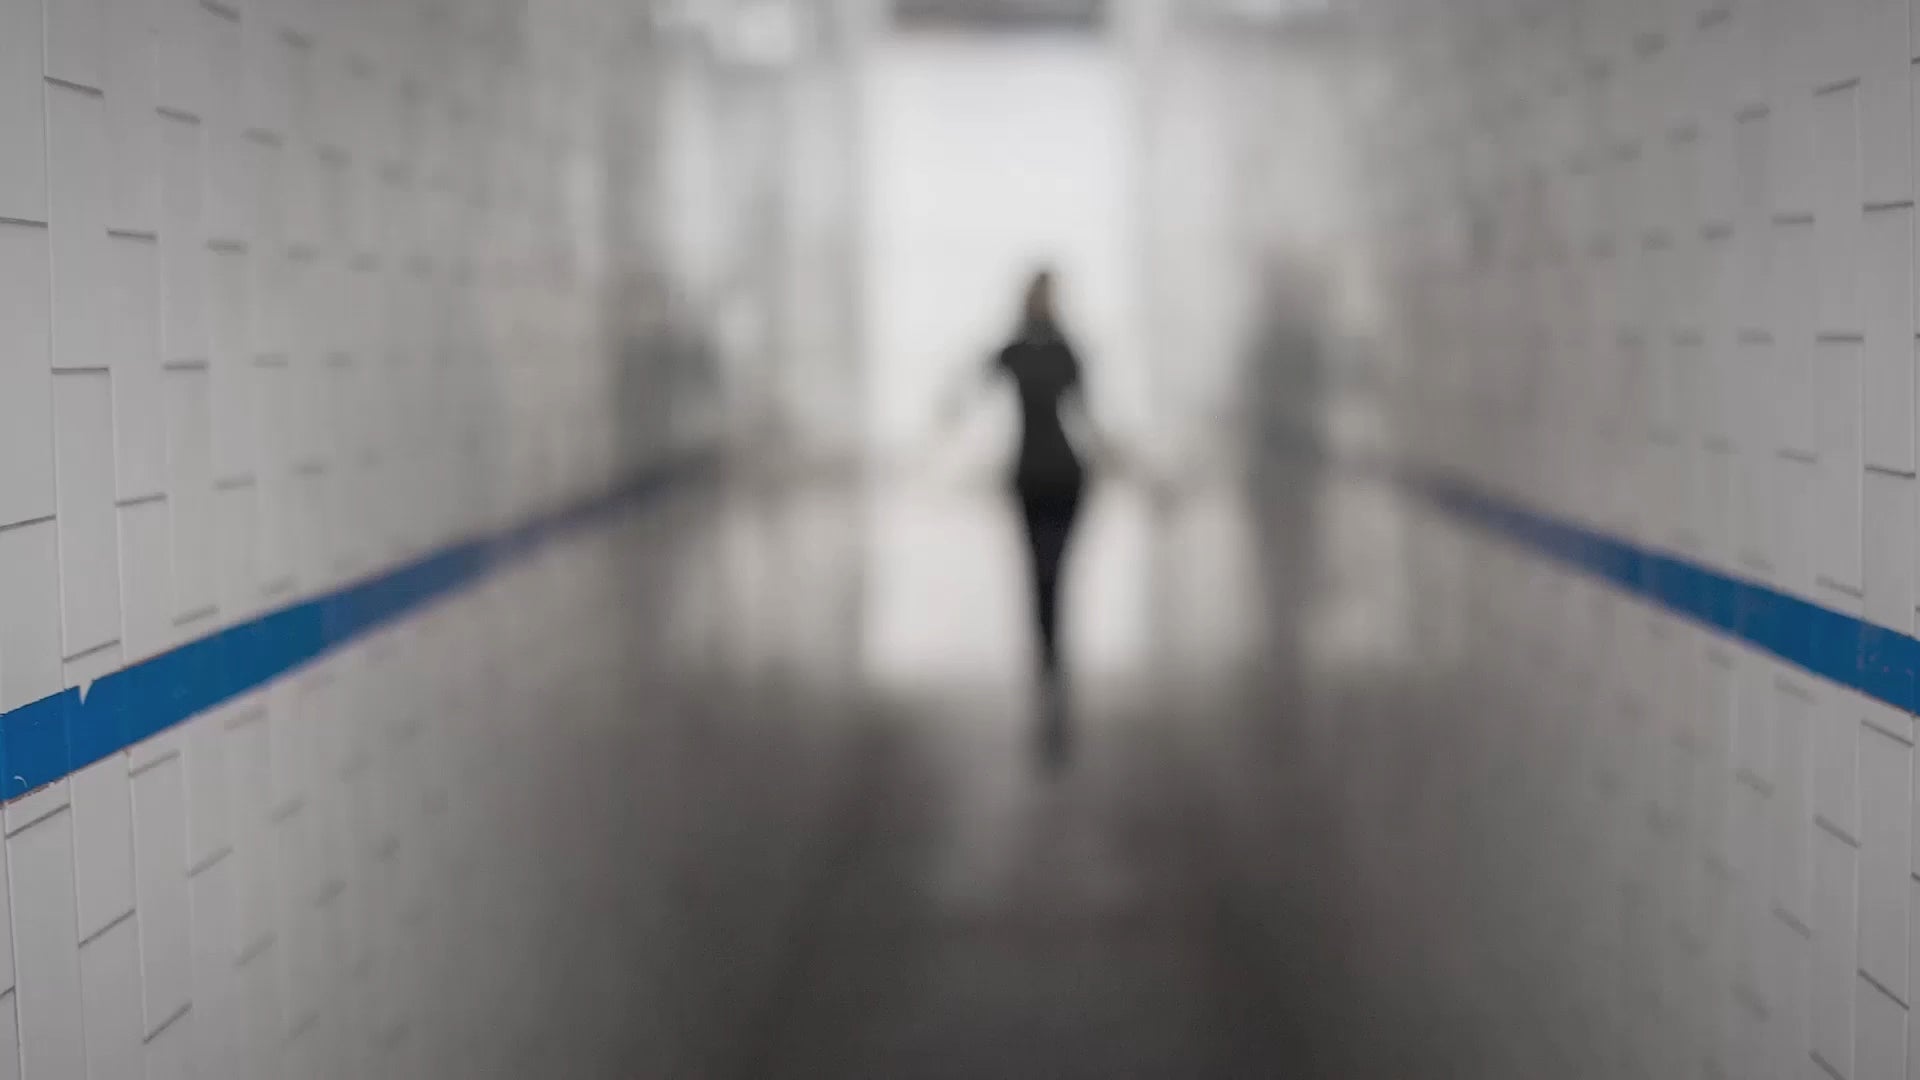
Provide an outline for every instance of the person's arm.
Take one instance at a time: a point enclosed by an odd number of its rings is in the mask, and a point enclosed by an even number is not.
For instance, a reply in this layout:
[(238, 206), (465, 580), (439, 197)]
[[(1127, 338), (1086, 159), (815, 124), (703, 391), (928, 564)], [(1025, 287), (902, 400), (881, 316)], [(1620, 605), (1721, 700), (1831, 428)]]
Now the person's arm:
[(1076, 357), (1074, 361), (1072, 379), (1061, 398), (1062, 421), (1071, 426), (1089, 456), (1117, 474), (1129, 477), (1158, 495), (1171, 491), (1165, 477), (1144, 458), (1119, 441), (1099, 420), (1092, 408), (1081, 367)]
[(1085, 454), (1095, 462), (1116, 464), (1113, 444), (1094, 416), (1087, 400), (1084, 388), (1078, 382), (1069, 387), (1060, 399), (1061, 420)]
[(1071, 427), (1084, 445), (1085, 452), (1092, 458), (1117, 469), (1123, 467), (1123, 457), (1117, 445), (1095, 416), (1088, 397), (1083, 368), (1077, 355), (1068, 350), (1071, 367), (1070, 380), (1060, 400), (1062, 421)]
[(950, 430), (959, 425), (981, 398), (985, 388), (1003, 369), (1002, 355), (997, 354), (981, 367), (971, 367), (961, 372), (952, 385), (939, 401), (936, 416), (936, 426), (943, 431)]

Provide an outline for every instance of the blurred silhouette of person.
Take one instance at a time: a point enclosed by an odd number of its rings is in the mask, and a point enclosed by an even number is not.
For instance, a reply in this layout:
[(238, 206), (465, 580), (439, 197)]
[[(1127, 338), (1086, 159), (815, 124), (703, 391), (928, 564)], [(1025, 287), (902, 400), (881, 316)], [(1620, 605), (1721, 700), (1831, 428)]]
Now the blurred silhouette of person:
[[(1010, 484), (1022, 514), (1030, 561), (1032, 610), (1044, 690), (1048, 693), (1048, 748), (1054, 756), (1064, 755), (1066, 734), (1060, 610), (1064, 564), (1090, 473), (1087, 461), (1068, 433), (1068, 420), (1076, 421), (1084, 439), (1096, 442), (1090, 450), (1105, 454), (1086, 402), (1081, 364), (1061, 327), (1055, 303), (1055, 277), (1049, 269), (1038, 270), (1026, 286), (1018, 328), (1012, 340), (994, 356), (985, 373), (988, 381), (1010, 379), (1019, 399), (1021, 438)], [(957, 397), (947, 412), (950, 423), (965, 401)]]

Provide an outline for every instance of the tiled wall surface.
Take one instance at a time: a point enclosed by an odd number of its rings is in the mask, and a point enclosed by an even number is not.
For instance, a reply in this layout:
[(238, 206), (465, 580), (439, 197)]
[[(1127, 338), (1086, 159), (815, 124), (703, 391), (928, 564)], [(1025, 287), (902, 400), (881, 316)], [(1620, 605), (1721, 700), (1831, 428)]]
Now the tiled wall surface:
[(571, 219), (598, 211), (571, 193), (569, 172), (596, 168), (602, 133), (592, 128), (597, 54), (578, 55), (596, 35), (589, 5), (548, 5), (553, 17), (514, 24), (500, 5), (120, 3), (107, 0), (16, 0), (0, 12), (0, 38), (8, 42), (0, 135), (0, 265), (5, 276), (0, 405), (0, 547), (8, 598), (0, 624), (0, 707), (19, 706), (74, 682), (608, 482), (618, 469), (604, 387), (615, 375), (598, 344), (596, 266)]
[[(1370, 0), (1352, 5), (1363, 25), (1352, 129), (1367, 167), (1365, 244), (1379, 262), (1389, 316), (1370, 328), (1379, 350), (1354, 378), (1390, 421), (1392, 455), (1469, 480), (1478, 489), (1910, 635), (1916, 604), (1914, 16), (1907, 0)], [(1457, 932), (1532, 1054), (1516, 1075), (1906, 1078), (1920, 1075), (1920, 1028), (1909, 1017), (1920, 988), (1913, 716), (1489, 538), (1463, 539), (1427, 521), (1411, 543), (1420, 678), (1439, 688), (1428, 721), (1456, 726), (1405, 830), (1445, 856), (1423, 881), (1460, 884)]]
[[(655, 50), (644, 5), (580, 0), (0, 0), (0, 714), (460, 540), (599, 493), (655, 455), (698, 350), (656, 348), (672, 318), (673, 265), (657, 265), (644, 172), (659, 165), (646, 110)], [(0, 928), (0, 1078), (129, 1077), (687, 1075), (699, 1020), (753, 957), (715, 976), (692, 962), (725, 946), (710, 930), (754, 921), (688, 914), (691, 865), (658, 824), (719, 813), (704, 873), (776, 874), (777, 857), (727, 858), (803, 820), (799, 767), (724, 813), (700, 806), (733, 742), (685, 743), (678, 725), (702, 699), (686, 685), (705, 669), (657, 639), (665, 622), (711, 599), (675, 600), (674, 511), (655, 509), (611, 539), (583, 538), (154, 740), (113, 753), (5, 806)], [(800, 761), (772, 735), (752, 761)], [(646, 799), (623, 798), (640, 773), (658, 773)], [(674, 675), (632, 660), (681, 655)], [(739, 891), (765, 900), (779, 891), (763, 880)]]

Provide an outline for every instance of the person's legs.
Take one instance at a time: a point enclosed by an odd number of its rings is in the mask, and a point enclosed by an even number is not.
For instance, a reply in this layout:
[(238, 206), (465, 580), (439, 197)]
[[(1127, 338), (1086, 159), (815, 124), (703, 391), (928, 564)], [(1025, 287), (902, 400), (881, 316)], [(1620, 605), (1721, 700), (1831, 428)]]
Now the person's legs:
[(1050, 673), (1058, 671), (1060, 642), (1059, 625), (1060, 587), (1064, 557), (1078, 511), (1079, 493), (1075, 490), (1055, 492), (1022, 492), (1022, 501), (1031, 560), (1034, 615), (1044, 669)]

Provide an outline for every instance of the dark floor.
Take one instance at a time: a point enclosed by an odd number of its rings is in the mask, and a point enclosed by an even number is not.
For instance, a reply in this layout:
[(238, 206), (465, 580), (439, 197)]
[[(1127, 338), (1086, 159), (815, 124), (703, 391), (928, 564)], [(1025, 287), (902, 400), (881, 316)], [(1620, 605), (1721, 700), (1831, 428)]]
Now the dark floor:
[(1214, 880), (1181, 782), (1153, 774), (1168, 763), (1142, 725), (1117, 719), (1081, 736), (1079, 754), (1065, 772), (1051, 776), (1003, 695), (980, 694), (898, 710), (875, 763), (875, 781), (817, 913), (818, 923), (784, 991), (781, 1016), (760, 1065), (763, 1076), (1076, 1077), (1220, 1075), (1233, 1043), (1235, 950), (1217, 918)]
[[(1146, 634), (1132, 663), (1097, 665), (1076, 684), (1070, 759), (1051, 769), (1037, 718), (1042, 714), (1018, 667), (982, 668), (969, 679), (909, 681), (882, 691), (860, 790), (745, 1075), (761, 1077), (1007, 1078), (1473, 1076), (1440, 1052), (1452, 1004), (1395, 975), (1390, 941), (1357, 941), (1338, 878), (1347, 872), (1330, 807), (1305, 760), (1288, 757), (1304, 735), (1290, 730), (1284, 656), (1196, 673), (1178, 661), (1185, 641)], [(1175, 613), (1156, 607), (1147, 621), (1164, 632)], [(1087, 562), (1121, 573), (1120, 561), (1082, 552)], [(1228, 575), (1215, 585), (1242, 591), (1257, 584)]]

